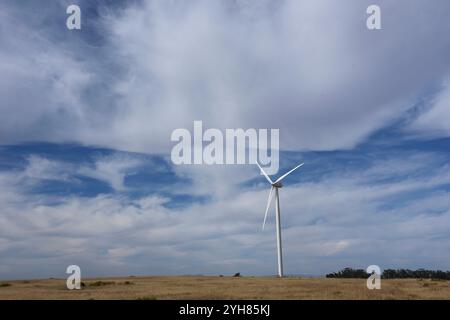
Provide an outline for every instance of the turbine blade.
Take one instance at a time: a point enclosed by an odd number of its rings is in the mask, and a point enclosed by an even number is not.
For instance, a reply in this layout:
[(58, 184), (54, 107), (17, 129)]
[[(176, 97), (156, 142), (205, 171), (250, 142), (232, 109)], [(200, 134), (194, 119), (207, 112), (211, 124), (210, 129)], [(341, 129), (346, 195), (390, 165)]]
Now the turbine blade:
[(257, 161), (256, 163), (263, 174), (266, 178), (270, 184), (273, 184), (273, 182), (263, 169), (259, 164)]
[(297, 169), (304, 165), (304, 163), (301, 164), (297, 166), (296, 167), (285, 174), (283, 175), (275, 181), (275, 183), (279, 182), (291, 173)]
[(271, 203), (273, 191), (274, 187), (272, 186), (270, 190), (270, 191), (269, 195), (266, 209), (263, 223), (262, 230), (264, 230), (266, 221), (269, 208)]

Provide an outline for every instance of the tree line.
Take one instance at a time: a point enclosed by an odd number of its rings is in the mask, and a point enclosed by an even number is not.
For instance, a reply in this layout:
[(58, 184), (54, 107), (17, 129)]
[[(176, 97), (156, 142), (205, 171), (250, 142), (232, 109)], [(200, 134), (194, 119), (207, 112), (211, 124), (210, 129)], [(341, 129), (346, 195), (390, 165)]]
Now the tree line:
[[(381, 278), (386, 279), (400, 279), (413, 278), (417, 279), (421, 278), (426, 279), (435, 279), (450, 280), (450, 271), (433, 270), (419, 269), (415, 270), (405, 269), (385, 269), (382, 273)], [(343, 270), (333, 273), (327, 274), (326, 277), (329, 278), (368, 278), (368, 274), (365, 269), (360, 269), (344, 268)]]

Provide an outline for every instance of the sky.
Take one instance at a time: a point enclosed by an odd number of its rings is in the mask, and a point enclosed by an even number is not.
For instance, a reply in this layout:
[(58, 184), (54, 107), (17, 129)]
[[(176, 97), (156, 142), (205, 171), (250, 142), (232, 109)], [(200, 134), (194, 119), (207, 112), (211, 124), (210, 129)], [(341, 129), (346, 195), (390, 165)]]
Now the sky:
[[(271, 209), (265, 231), (260, 230), (270, 187), (255, 165), (174, 165), (170, 159), (172, 130), (183, 128), (192, 129), (194, 120), (201, 120), (208, 128), (279, 128), (280, 139), (280, 176), (302, 161), (306, 165), (288, 177), (280, 190), (285, 274), (322, 275), (345, 267), (418, 268), (450, 270), (450, 37), (450, 3), (445, 0), (350, 1), (252, 0), (146, 0), (114, 1), (60, 0), (49, 2), (3, 0), (0, 9), (0, 279), (64, 277), (67, 265), (79, 265), (83, 276), (221, 274), (272, 275), (276, 273), (275, 211)], [(78, 3), (82, 13), (81, 31), (66, 29), (66, 7)], [(375, 3), (381, 7), (382, 30), (368, 30), (366, 7)]]

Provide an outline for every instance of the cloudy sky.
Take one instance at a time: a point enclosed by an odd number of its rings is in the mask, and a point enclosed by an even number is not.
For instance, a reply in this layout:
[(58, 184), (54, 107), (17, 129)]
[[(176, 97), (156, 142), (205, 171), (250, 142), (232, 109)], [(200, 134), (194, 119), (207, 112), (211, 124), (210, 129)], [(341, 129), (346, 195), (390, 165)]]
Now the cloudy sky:
[[(285, 274), (322, 275), (348, 266), (364, 268), (374, 263), (384, 268), (425, 268), (450, 270), (450, 18), (450, 3), (446, 0), (346, 1), (318, 0), (215, 0), (45, 1), (2, 0), (0, 8), (0, 278), (64, 277), (67, 265), (79, 264), (83, 276), (157, 274), (218, 274), (271, 275), (276, 273), (274, 214), (270, 214), (266, 230), (260, 231), (269, 187), (254, 165), (174, 166), (170, 159), (172, 130), (179, 128), (192, 129), (194, 119), (211, 128), (280, 128), (280, 174), (302, 161), (306, 165), (287, 179), (281, 194)], [(366, 8), (376, 2), (382, 9), (382, 30), (366, 29)], [(82, 30), (66, 29), (67, 5), (77, 3), (82, 9)]]

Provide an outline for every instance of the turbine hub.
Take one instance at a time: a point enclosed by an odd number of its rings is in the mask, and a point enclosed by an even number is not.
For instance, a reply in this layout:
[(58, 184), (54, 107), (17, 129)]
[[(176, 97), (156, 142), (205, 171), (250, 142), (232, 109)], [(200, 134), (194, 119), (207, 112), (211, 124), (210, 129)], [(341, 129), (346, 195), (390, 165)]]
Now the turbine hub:
[(281, 182), (276, 182), (278, 183), (274, 183), (272, 186), (276, 188), (282, 188), (283, 186)]

